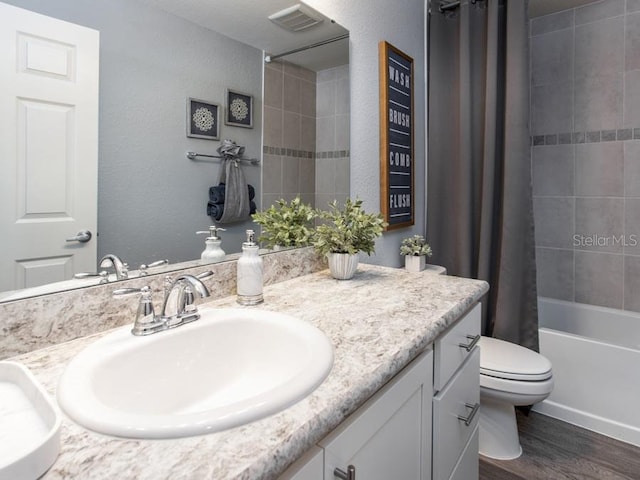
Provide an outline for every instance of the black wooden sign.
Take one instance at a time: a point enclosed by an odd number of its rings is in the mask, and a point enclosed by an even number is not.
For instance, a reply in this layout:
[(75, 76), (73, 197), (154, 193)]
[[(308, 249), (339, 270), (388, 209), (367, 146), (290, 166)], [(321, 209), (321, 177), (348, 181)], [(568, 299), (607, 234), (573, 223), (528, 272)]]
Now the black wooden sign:
[(388, 225), (387, 230), (414, 225), (414, 133), (413, 122), (414, 106), (413, 73), (413, 59), (385, 41), (381, 41), (379, 45), (380, 91), (380, 118), (381, 212)]

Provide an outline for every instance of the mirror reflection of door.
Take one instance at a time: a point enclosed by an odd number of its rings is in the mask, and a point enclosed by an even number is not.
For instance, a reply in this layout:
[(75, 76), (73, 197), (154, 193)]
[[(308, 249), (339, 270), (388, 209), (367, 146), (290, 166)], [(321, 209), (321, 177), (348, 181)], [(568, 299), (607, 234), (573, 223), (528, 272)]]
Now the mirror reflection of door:
[(86, 230), (96, 233), (97, 215), (98, 97), (99, 33), (94, 30), (0, 3), (0, 46), (11, 55), (0, 63), (0, 203), (0, 229), (4, 253), (0, 258), (0, 291), (31, 287), (71, 278), (74, 272), (96, 270), (96, 238), (86, 242), (67, 240)]

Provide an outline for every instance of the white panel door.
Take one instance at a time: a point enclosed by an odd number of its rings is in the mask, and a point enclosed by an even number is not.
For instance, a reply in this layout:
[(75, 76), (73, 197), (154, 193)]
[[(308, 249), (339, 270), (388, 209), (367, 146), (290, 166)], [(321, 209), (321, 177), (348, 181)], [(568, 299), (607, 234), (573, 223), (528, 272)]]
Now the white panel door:
[(46, 283), (68, 279), (78, 271), (96, 271), (97, 242), (95, 236), (86, 243), (65, 241), (84, 229), (96, 234), (97, 225), (98, 92), (99, 56), (99, 33), (94, 30), (0, 3), (0, 141), (0, 239), (0, 291), (36, 286)]

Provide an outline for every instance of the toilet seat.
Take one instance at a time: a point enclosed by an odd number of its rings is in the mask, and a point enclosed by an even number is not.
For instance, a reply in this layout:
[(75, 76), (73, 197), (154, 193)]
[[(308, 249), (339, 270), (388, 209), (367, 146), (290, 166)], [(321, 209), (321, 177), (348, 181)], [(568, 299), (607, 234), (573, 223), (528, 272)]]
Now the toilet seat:
[(479, 342), (480, 348), (480, 374), (500, 379), (521, 382), (540, 382), (550, 379), (552, 375), (552, 366), (550, 361), (542, 355), (522, 346), (497, 339), (483, 336)]

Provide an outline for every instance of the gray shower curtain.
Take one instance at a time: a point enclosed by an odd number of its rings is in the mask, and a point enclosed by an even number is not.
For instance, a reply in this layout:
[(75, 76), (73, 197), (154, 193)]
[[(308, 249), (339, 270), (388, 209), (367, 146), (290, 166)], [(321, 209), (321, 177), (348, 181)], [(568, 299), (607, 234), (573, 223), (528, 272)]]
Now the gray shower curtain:
[(429, 25), (429, 85), (427, 234), (434, 253), (431, 262), (446, 266), (450, 274), (487, 280), (491, 288), (484, 306), (483, 334), (500, 338), (538, 350), (537, 300), (529, 138), (528, 2), (521, 0), (463, 0), (455, 12), (438, 12), (438, 0), (434, 0)]

